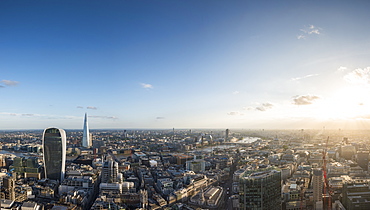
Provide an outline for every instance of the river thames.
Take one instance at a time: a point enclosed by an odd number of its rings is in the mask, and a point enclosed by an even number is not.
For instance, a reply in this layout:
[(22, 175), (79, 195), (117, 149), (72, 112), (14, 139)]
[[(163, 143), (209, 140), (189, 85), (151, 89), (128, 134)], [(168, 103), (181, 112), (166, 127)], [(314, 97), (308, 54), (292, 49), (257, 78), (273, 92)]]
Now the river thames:
[[(238, 147), (237, 145), (223, 144), (224, 145), (211, 146), (203, 148), (201, 148), (193, 150), (194, 151), (198, 151), (211, 152), (212, 150), (221, 149), (226, 149), (231, 148)], [(238, 144), (239, 143), (241, 144), (252, 143), (260, 139), (259, 137), (245, 137), (241, 140), (239, 140), (232, 143)]]

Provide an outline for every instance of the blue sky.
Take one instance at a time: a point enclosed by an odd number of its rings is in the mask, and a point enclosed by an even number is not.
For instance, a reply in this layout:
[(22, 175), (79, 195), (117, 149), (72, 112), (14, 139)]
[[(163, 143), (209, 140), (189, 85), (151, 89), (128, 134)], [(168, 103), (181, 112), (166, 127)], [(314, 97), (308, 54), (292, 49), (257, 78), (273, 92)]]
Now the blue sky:
[(6, 1), (0, 3), (0, 129), (42, 129), (53, 125), (67, 129), (82, 128), (84, 112), (88, 112), (90, 128), (219, 128), (270, 129), (331, 128), (336, 129), (367, 128), (370, 117), (370, 62), (370, 30), (368, 26), (370, 2), (362, 1), (237, 1), (200, 0), (180, 1), (169, 0), (131, 1), (122, 0), (98, 1)]

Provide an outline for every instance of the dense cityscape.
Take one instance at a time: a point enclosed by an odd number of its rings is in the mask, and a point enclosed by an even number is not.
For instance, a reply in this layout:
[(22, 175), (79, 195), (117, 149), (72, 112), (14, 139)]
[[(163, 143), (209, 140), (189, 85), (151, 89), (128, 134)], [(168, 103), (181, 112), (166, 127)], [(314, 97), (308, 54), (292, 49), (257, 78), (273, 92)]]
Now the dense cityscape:
[(370, 1), (326, 0), (322, 1), (272, 0), (107, 0), (0, 0), (0, 210), (370, 210), (370, 26)]
[(234, 130), (230, 129), (220, 130), (189, 130), (180, 129), (156, 130), (89, 130), (86, 114), (82, 130), (65, 130), (51, 127), (44, 130), (0, 131), (1, 149), (1, 209), (20, 209), (24, 210), (49, 209), (80, 209), (182, 209), (186, 210), (215, 209), (241, 210), (254, 209), (277, 209), (281, 210), (316, 209), (370, 209), (369, 170), (369, 131), (353, 130), (282, 130)]

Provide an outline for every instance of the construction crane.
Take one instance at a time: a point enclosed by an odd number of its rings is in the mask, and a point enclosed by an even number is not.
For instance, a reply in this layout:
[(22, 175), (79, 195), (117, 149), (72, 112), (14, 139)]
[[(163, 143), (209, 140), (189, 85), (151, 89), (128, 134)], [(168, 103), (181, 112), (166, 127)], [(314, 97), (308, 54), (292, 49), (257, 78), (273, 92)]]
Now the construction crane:
[(324, 178), (323, 198), (323, 203), (324, 209), (332, 210), (331, 196), (331, 192), (327, 176), (327, 171), (326, 164), (327, 164), (326, 160), (326, 156), (328, 148), (329, 136), (328, 137), (326, 143), (325, 148), (323, 151), (323, 157), (322, 155), (323, 161), (322, 169)]

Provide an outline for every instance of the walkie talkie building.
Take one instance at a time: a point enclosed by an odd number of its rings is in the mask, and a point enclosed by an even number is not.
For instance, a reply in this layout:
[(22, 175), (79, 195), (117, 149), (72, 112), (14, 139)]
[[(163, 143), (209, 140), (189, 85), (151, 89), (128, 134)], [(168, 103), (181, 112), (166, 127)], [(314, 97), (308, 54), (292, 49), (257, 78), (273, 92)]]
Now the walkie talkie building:
[(44, 164), (45, 178), (53, 180), (58, 180), (61, 182), (63, 181), (65, 172), (66, 152), (66, 134), (63, 129), (53, 128), (48, 128), (44, 130), (43, 137), (43, 158)]

